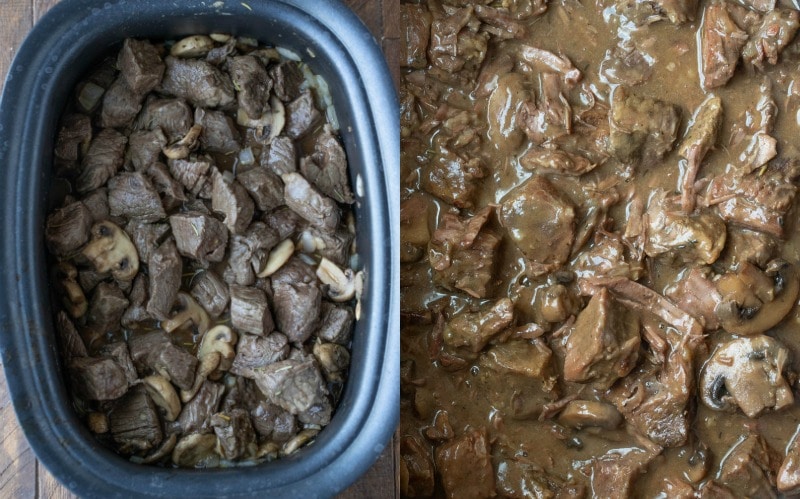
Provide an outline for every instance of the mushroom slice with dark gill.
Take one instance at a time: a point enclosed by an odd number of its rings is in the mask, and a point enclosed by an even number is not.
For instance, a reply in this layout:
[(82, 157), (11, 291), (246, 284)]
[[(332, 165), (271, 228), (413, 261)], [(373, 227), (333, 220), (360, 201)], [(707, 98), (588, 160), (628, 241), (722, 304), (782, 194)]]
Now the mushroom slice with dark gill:
[(110, 272), (114, 278), (120, 281), (129, 281), (134, 278), (139, 268), (138, 252), (128, 236), (120, 227), (109, 221), (104, 221), (95, 224), (91, 230), (91, 238), (88, 244), (82, 249), (82, 254), (94, 264), (96, 271), (101, 273)]

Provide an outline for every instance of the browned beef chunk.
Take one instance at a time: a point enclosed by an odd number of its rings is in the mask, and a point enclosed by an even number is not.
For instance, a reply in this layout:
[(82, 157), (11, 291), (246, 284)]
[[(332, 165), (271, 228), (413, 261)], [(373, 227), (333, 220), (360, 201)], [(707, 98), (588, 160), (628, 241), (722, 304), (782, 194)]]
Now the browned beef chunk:
[(438, 447), (435, 454), (435, 463), (441, 477), (446, 496), (451, 499), (491, 497), (495, 497), (495, 476), (491, 458), (491, 446), (485, 428), (468, 430), (463, 434)]
[(55, 324), (59, 342), (63, 356), (64, 364), (68, 365), (73, 358), (80, 357), (87, 357), (88, 353), (85, 345), (77, 330), (67, 314), (63, 311), (59, 311), (56, 315)]
[(579, 314), (567, 341), (564, 363), (564, 380), (575, 382), (592, 383), (602, 390), (608, 389), (617, 379), (625, 376), (635, 367), (640, 343), (639, 324), (638, 318), (615, 300), (606, 289), (593, 296), (586, 308)]
[(425, 165), (422, 172), (421, 185), (424, 190), (437, 197), (459, 208), (473, 208), (474, 199), (480, 186), (480, 179), (484, 178), (486, 174), (480, 160), (474, 157), (467, 158), (459, 155), (453, 150), (441, 147), (430, 163)]
[(257, 167), (237, 175), (237, 180), (243, 185), (255, 202), (258, 209), (265, 212), (270, 211), (275, 208), (284, 204), (283, 199), (283, 184), (279, 176), (268, 169), (263, 167)]
[(510, 299), (503, 298), (493, 303), (484, 304), (477, 312), (464, 311), (457, 314), (446, 324), (443, 334), (444, 343), (453, 348), (465, 348), (474, 353), (480, 352), (490, 340), (510, 325), (514, 317), (513, 305)]
[(208, 151), (224, 153), (226, 154), (238, 152), (241, 148), (240, 141), (240, 135), (232, 118), (221, 111), (207, 110), (198, 107), (195, 112), (195, 122), (203, 127), (200, 138), (202, 147)]
[(87, 153), (82, 162), (82, 171), (75, 183), (76, 190), (81, 193), (89, 192), (100, 187), (107, 182), (109, 178), (115, 174), (124, 162), (124, 154), (127, 141), (127, 137), (112, 129), (102, 129), (93, 139)]
[(224, 311), (228, 304), (230, 298), (227, 284), (213, 271), (208, 270), (200, 273), (193, 280), (193, 286), (190, 292), (191, 296), (203, 307), (210, 316), (217, 317)]
[(303, 76), (302, 72), (296, 63), (292, 61), (285, 61), (273, 66), (269, 70), (269, 75), (273, 83), (273, 92), (282, 102), (288, 102), (297, 98), (301, 92), (300, 87), (303, 81)]
[(160, 128), (156, 128), (153, 130), (141, 130), (132, 132), (129, 137), (128, 146), (126, 157), (126, 163), (130, 163), (134, 170), (139, 171), (144, 171), (151, 165), (159, 161), (162, 148), (167, 145), (167, 140)]
[(157, 223), (153, 224), (135, 220), (133, 220), (125, 226), (125, 230), (136, 247), (137, 253), (141, 262), (145, 262), (149, 261), (151, 255), (159, 246), (167, 233), (169, 229), (169, 225), (162, 223)]
[(284, 131), (289, 138), (296, 139), (303, 137), (314, 128), (321, 119), (322, 115), (315, 105), (313, 96), (310, 90), (304, 90), (301, 95), (286, 105), (286, 125)]
[(257, 369), (264, 367), (269, 364), (286, 359), (290, 349), (287, 337), (279, 332), (274, 332), (266, 336), (261, 336), (245, 334), (240, 337), (236, 346), (236, 354), (230, 372), (238, 376), (243, 376), (247, 378), (255, 378)]
[(183, 349), (172, 344), (168, 336), (160, 330), (134, 335), (128, 340), (130, 354), (135, 366), (140, 374), (146, 374), (149, 369), (171, 380), (175, 385), (184, 390), (190, 390), (195, 380), (195, 371), (198, 363), (197, 358), (189, 354)]
[(400, 441), (400, 482), (401, 494), (407, 497), (429, 497), (433, 495), (435, 484), (435, 479), (433, 461), (428, 445), (423, 445), (417, 436), (405, 435)]
[(289, 173), (282, 176), (284, 184), (284, 198), (287, 206), (310, 224), (323, 230), (333, 231), (338, 226), (340, 219), (339, 209), (335, 202), (318, 191), (299, 173)]
[(127, 452), (148, 450), (157, 446), (163, 438), (163, 434), (156, 406), (143, 386), (133, 387), (125, 397), (117, 402), (109, 413), (108, 418), (111, 435), (121, 451)]
[(272, 81), (267, 74), (266, 70), (256, 57), (249, 55), (232, 57), (228, 62), (228, 70), (237, 92), (239, 108), (243, 110), (250, 118), (255, 120), (259, 119), (268, 107), (267, 103), (272, 85)]
[(129, 39), (125, 40), (117, 58), (117, 65), (129, 88), (137, 95), (143, 96), (156, 88), (161, 80), (165, 67), (157, 50), (149, 41)]
[(630, 162), (639, 160), (648, 165), (664, 156), (672, 147), (676, 139), (680, 118), (677, 107), (661, 101), (647, 98), (641, 98), (631, 94), (625, 87), (619, 87), (613, 92), (610, 117), (609, 152), (621, 161)]
[(156, 162), (151, 164), (145, 171), (155, 188), (160, 194), (163, 207), (167, 211), (171, 211), (177, 208), (187, 200), (184, 192), (183, 185), (171, 176), (165, 164), (160, 162)]
[(239, 330), (261, 336), (268, 334), (274, 330), (275, 326), (273, 320), (264, 291), (254, 287), (235, 285), (230, 285), (231, 315), (231, 322), (233, 326)]
[(210, 262), (219, 262), (224, 258), (225, 250), (228, 240), (228, 233), (223, 223), (213, 217), (196, 212), (184, 212), (169, 216), (169, 221), (178, 251), (182, 255), (198, 261), (203, 267), (207, 267)]
[(208, 176), (212, 167), (212, 161), (206, 157), (199, 157), (194, 159), (182, 160), (184, 159), (170, 160), (168, 163), (170, 174), (177, 180), (194, 196), (198, 196), (204, 189), (209, 181)]
[(349, 345), (352, 334), (352, 328), (354, 320), (354, 314), (352, 308), (348, 306), (334, 304), (323, 300), (321, 307), (321, 315), (320, 326), (316, 334), (322, 340), (335, 343), (346, 346)]
[(272, 283), (274, 311), (277, 329), (287, 335), (291, 342), (305, 342), (318, 327), (321, 304), (322, 292), (313, 268), (297, 257), (293, 257), (280, 269), (272, 277)]
[(560, 74), (550, 72), (545, 72), (540, 75), (541, 89), (538, 104), (530, 100), (522, 109), (520, 115), (525, 130), (528, 136), (534, 143), (539, 144), (570, 134), (572, 130), (572, 110), (564, 94), (567, 90), (566, 84)]
[(592, 468), (592, 490), (594, 497), (632, 497), (636, 481), (640, 475), (646, 472), (648, 465), (658, 454), (650, 450), (645, 450), (634, 448), (625, 453), (613, 450), (594, 460)]
[(105, 331), (115, 331), (119, 329), (121, 317), (129, 305), (129, 301), (120, 289), (115, 283), (105, 282), (100, 282), (95, 289), (91, 299), (87, 319), (90, 324), (95, 325)]
[(304, 413), (317, 404), (323, 404), (328, 395), (324, 380), (313, 360), (304, 360), (289, 359), (273, 363), (255, 370), (255, 383), (269, 401), (296, 415)]
[(786, 448), (786, 455), (777, 474), (776, 481), (778, 490), (783, 493), (792, 493), (797, 492), (800, 487), (800, 434), (796, 429), (794, 435), (790, 440)]
[(232, 105), (235, 99), (234, 87), (229, 77), (217, 68), (203, 60), (175, 58), (168, 55), (165, 59), (166, 69), (161, 85), (161, 89), (164, 93), (185, 99), (197, 107), (210, 108), (226, 108)]
[(263, 218), (266, 225), (276, 231), (280, 240), (284, 240), (294, 235), (303, 222), (299, 215), (286, 206), (278, 208), (267, 214)]
[(231, 37), (226, 43), (221, 46), (211, 49), (206, 56), (206, 61), (216, 66), (219, 66), (225, 62), (229, 56), (235, 53), (237, 41), (236, 37)]
[(698, 4), (697, 0), (619, 0), (616, 2), (616, 10), (625, 18), (637, 26), (646, 26), (655, 22), (663, 20), (668, 20), (674, 24), (680, 24), (685, 22), (694, 20)]
[(65, 115), (62, 119), (54, 150), (54, 154), (57, 159), (71, 163), (77, 162), (81, 154), (90, 143), (92, 136), (91, 118), (83, 114), (73, 113)]
[(726, 455), (720, 466), (718, 481), (733, 490), (745, 497), (776, 497), (774, 490), (776, 483), (776, 471), (779, 464), (779, 458), (760, 435), (751, 434), (744, 439), (739, 441)]
[(726, 240), (726, 245), (719, 260), (725, 268), (736, 268), (744, 262), (751, 263), (762, 268), (766, 268), (767, 264), (775, 255), (777, 243), (774, 238), (764, 233), (736, 227), (728, 227), (728, 234)]
[(350, 188), (347, 173), (347, 161), (344, 150), (338, 140), (330, 126), (326, 124), (321, 134), (317, 135), (314, 147), (314, 153), (301, 159), (300, 166), (300, 172), (324, 194), (340, 203), (354, 203), (354, 198)]
[(478, 30), (481, 24), (473, 15), (473, 8), (469, 6), (464, 8), (450, 10), (447, 15), (435, 16), (431, 23), (431, 34), (428, 49), (428, 61), (442, 70), (452, 73), (465, 69), (474, 70), (478, 68), (483, 61), (486, 53), (489, 34)]
[(569, 201), (546, 178), (536, 175), (512, 191), (504, 199), (500, 210), (499, 219), (511, 239), (531, 263), (532, 273), (539, 274), (555, 269), (564, 263), (569, 256), (575, 233), (575, 210)]
[(218, 444), (222, 457), (229, 460), (234, 460), (243, 456), (249, 451), (248, 447), (255, 444), (255, 433), (248, 412), (243, 409), (239, 408), (216, 414), (211, 417), (210, 422), (218, 439)]
[(261, 271), (265, 266), (269, 251), (280, 242), (277, 232), (261, 222), (254, 222), (243, 235), (235, 235), (231, 237), (229, 266), (232, 273), (233, 282), (242, 285), (251, 285), (255, 283), (256, 273)]
[(354, 236), (348, 229), (338, 229), (334, 232), (324, 231), (312, 226), (308, 226), (304, 232), (309, 235), (316, 241), (316, 250), (319, 255), (327, 258), (337, 264), (343, 267), (349, 267), (350, 250)]
[(181, 282), (182, 274), (182, 261), (173, 239), (169, 239), (151, 253), (148, 263), (148, 272), (151, 277), (150, 281), (149, 298), (146, 311), (154, 318), (161, 320), (168, 319), (172, 307), (176, 299)]
[(295, 172), (297, 167), (296, 150), (294, 142), (291, 138), (284, 136), (277, 136), (272, 142), (268, 154), (262, 154), (261, 159), (262, 166), (265, 166), (278, 175)]
[(400, 44), (401, 48), (400, 60), (401, 66), (419, 69), (424, 69), (427, 65), (427, 52), (431, 29), (431, 15), (425, 5), (401, 4), (401, 25), (405, 42)]
[(755, 34), (751, 36), (744, 47), (742, 53), (743, 61), (761, 68), (765, 61), (772, 65), (777, 64), (780, 52), (793, 40), (800, 26), (800, 13), (793, 9), (776, 9), (769, 12), (763, 17), (761, 24)]
[(217, 173), (212, 176), (213, 187), (211, 196), (212, 202), (212, 210), (225, 216), (224, 223), (231, 233), (236, 234), (242, 234), (250, 224), (254, 214), (255, 205), (245, 189), (238, 181), (226, 179), (224, 175)]
[(100, 114), (100, 122), (101, 126), (111, 128), (125, 128), (132, 125), (142, 106), (142, 96), (134, 92), (128, 85), (124, 77), (120, 75), (108, 89), (104, 94), (102, 108)]
[(194, 123), (192, 111), (190, 107), (184, 100), (175, 98), (158, 98), (152, 97), (147, 99), (142, 111), (137, 120), (137, 128), (152, 131), (160, 128), (170, 143), (184, 137)]
[(45, 240), (51, 253), (61, 257), (68, 256), (77, 251), (88, 241), (93, 220), (92, 214), (83, 202), (76, 201), (56, 210), (48, 216), (45, 227)]
[(285, 442), (297, 433), (297, 423), (294, 415), (279, 406), (262, 400), (256, 407), (252, 409), (250, 413), (254, 427), (263, 440), (269, 440), (279, 443)]
[(108, 219), (110, 215), (109, 211), (107, 191), (106, 187), (101, 187), (86, 194), (82, 200), (83, 204), (88, 208), (92, 215), (93, 221), (98, 222)]
[(127, 344), (123, 341), (116, 341), (118, 342), (109, 343), (103, 346), (99, 351), (99, 355), (113, 359), (122, 369), (129, 384), (133, 384), (137, 380), (138, 376), (132, 361)]
[(178, 418), (178, 421), (185, 434), (197, 432), (204, 433), (211, 430), (211, 416), (216, 413), (223, 396), (225, 389), (223, 385), (205, 381), (193, 399), (183, 406), (183, 408)]
[(511, 373), (545, 381), (545, 388), (555, 382), (551, 368), (552, 350), (540, 339), (532, 340), (514, 340), (498, 344), (488, 349), (482, 357), (481, 362), (493, 370), (500, 373)]
[(152, 183), (142, 172), (122, 172), (108, 180), (108, 199), (111, 216), (121, 216), (127, 218), (134, 218), (146, 222), (154, 222), (166, 216), (161, 200)]
[(702, 77), (701, 81), (706, 90), (722, 86), (733, 76), (736, 65), (748, 38), (747, 33), (740, 28), (730, 16), (728, 2), (713, 2), (706, 7), (700, 32), (700, 50)]
[(146, 304), (148, 300), (147, 292), (148, 288), (147, 277), (143, 273), (139, 273), (135, 278), (128, 296), (130, 304), (128, 308), (124, 313), (121, 319), (121, 324), (125, 327), (129, 328), (137, 323), (146, 321), (152, 319), (146, 309)]
[(650, 79), (654, 62), (632, 44), (621, 43), (607, 51), (603, 60), (600, 64), (600, 75), (610, 83), (632, 86), (639, 85)]
[(68, 369), (73, 389), (79, 396), (87, 400), (97, 400), (101, 401), (117, 399), (126, 393), (128, 389), (128, 383), (124, 371), (112, 358), (74, 357), (70, 363)]
[(693, 267), (678, 282), (675, 286), (667, 289), (666, 296), (674, 301), (677, 306), (698, 319), (703, 325), (706, 330), (713, 331), (719, 329), (719, 321), (715, 310), (723, 299), (715, 285), (701, 268)]
[(491, 296), (495, 286), (495, 255), (501, 241), (501, 236), (485, 225), (494, 208), (488, 207), (481, 210), (471, 218), (463, 219), (452, 213), (445, 213), (442, 217), (439, 227), (434, 233), (430, 241), (428, 252), (431, 267), (434, 271), (433, 280), (438, 285), (450, 289), (459, 289), (477, 298), (485, 298)]

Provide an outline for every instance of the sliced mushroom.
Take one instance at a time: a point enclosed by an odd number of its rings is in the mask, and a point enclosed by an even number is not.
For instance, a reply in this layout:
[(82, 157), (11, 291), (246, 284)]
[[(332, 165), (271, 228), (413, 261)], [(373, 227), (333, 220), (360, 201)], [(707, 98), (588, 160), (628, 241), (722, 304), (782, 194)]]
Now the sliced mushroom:
[(279, 456), (280, 447), (277, 443), (270, 441), (266, 441), (259, 446), (255, 457), (258, 459), (264, 459), (267, 461), (271, 461), (275, 459)]
[(347, 349), (341, 345), (334, 343), (327, 343), (319, 342), (314, 344), (313, 349), (313, 354), (317, 359), (328, 382), (343, 382), (345, 373), (350, 363), (350, 355)]
[(195, 380), (191, 390), (181, 390), (181, 399), (185, 404), (192, 399), (207, 378), (217, 373), (229, 370), (236, 355), (235, 347), (238, 337), (228, 326), (218, 325), (205, 333), (199, 347), (197, 356), (200, 360), (200, 364), (197, 370)]
[(264, 112), (260, 118), (256, 119), (251, 119), (243, 109), (239, 108), (237, 112), (237, 123), (238, 125), (256, 129), (256, 138), (265, 144), (270, 144), (274, 138), (278, 136), (283, 130), (286, 121), (284, 104), (278, 98), (273, 95), (270, 99), (270, 109)]
[(205, 434), (193, 433), (185, 436), (178, 441), (172, 453), (172, 460), (175, 465), (182, 467), (214, 467), (218, 464), (219, 456), (216, 452), (217, 437), (213, 434)]
[(287, 456), (292, 454), (312, 440), (320, 431), (316, 429), (304, 429), (284, 444), (282, 451), (283, 455)]
[(189, 58), (200, 57), (204, 57), (210, 50), (214, 48), (214, 43), (211, 37), (203, 35), (195, 35), (181, 39), (172, 46), (170, 53), (173, 57)]
[(210, 320), (206, 311), (187, 292), (179, 292), (177, 297), (178, 309), (177, 313), (169, 319), (161, 322), (161, 328), (166, 332), (170, 333), (190, 322), (195, 326), (200, 334), (204, 334), (208, 329), (210, 324)]
[(128, 236), (120, 227), (109, 221), (102, 221), (94, 225), (91, 230), (91, 239), (83, 249), (82, 254), (91, 261), (98, 273), (110, 272), (113, 277), (120, 281), (131, 281), (137, 273), (139, 268), (138, 252)]
[(786, 448), (786, 455), (781, 465), (777, 475), (777, 487), (780, 492), (786, 494), (793, 494), (800, 491), (800, 426), (798, 426), (794, 434)]
[(197, 147), (199, 138), (202, 131), (202, 126), (198, 124), (194, 124), (189, 130), (183, 138), (172, 144), (162, 148), (162, 151), (167, 158), (172, 159), (184, 159), (188, 157), (191, 151)]
[(190, 390), (181, 390), (180, 396), (182, 403), (187, 403), (192, 400), (202, 386), (204, 382), (210, 375), (216, 371), (220, 363), (221, 355), (217, 352), (212, 352), (204, 357), (201, 361), (197, 369), (195, 380)]
[(749, 418), (755, 418), (767, 409), (779, 410), (793, 404), (793, 395), (790, 387), (783, 375), (784, 368), (788, 365), (789, 350), (773, 338), (761, 335), (735, 339), (717, 348), (702, 368), (700, 378), (701, 400), (712, 409), (722, 411), (734, 411), (737, 405)]
[(355, 276), (351, 269), (342, 270), (336, 264), (324, 257), (323, 257), (317, 269), (316, 274), (320, 281), (328, 287), (328, 297), (334, 301), (339, 302), (344, 302), (353, 298), (355, 294)]
[(165, 377), (158, 375), (151, 375), (143, 379), (142, 382), (146, 388), (148, 393), (155, 404), (164, 410), (164, 418), (168, 421), (174, 421), (180, 413), (181, 409), (180, 400), (173, 386)]
[(294, 253), (295, 245), (291, 239), (286, 239), (270, 251), (265, 267), (258, 273), (258, 277), (262, 278), (271, 276), (285, 264)]
[(220, 43), (225, 43), (229, 41), (231, 37), (231, 35), (222, 33), (212, 33), (208, 36), (214, 41)]
[(581, 429), (585, 427), (598, 427), (608, 429), (615, 429), (622, 423), (622, 416), (615, 407), (609, 404), (601, 402), (585, 400), (573, 400), (568, 403), (559, 415), (558, 420), (563, 425), (577, 429)]
[(160, 444), (158, 448), (145, 457), (141, 459), (140, 464), (150, 464), (159, 461), (173, 452), (177, 442), (177, 434), (173, 433)]
[(67, 313), (75, 319), (77, 319), (85, 315), (88, 309), (88, 302), (82, 289), (76, 280), (78, 275), (76, 267), (68, 262), (60, 262), (56, 268), (57, 279), (61, 287), (62, 303)]

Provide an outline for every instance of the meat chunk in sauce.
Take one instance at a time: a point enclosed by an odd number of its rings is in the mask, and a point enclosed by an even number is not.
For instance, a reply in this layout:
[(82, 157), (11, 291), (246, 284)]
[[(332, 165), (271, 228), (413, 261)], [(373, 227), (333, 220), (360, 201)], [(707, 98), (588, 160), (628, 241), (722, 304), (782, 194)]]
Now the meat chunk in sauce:
[(700, 30), (700, 42), (702, 78), (703, 87), (711, 89), (725, 85), (733, 75), (743, 49), (748, 39), (748, 34), (739, 27), (729, 14), (729, 2), (711, 2), (705, 9)]
[(646, 166), (663, 157), (672, 147), (677, 137), (680, 116), (677, 107), (659, 100), (637, 97), (624, 87), (618, 87), (614, 92), (611, 100), (609, 152), (619, 160), (625, 162), (642, 161)]
[(442, 445), (436, 450), (435, 459), (436, 466), (441, 474), (446, 496), (450, 498), (466, 498), (495, 497), (495, 475), (491, 460), (491, 450), (485, 429), (471, 429), (460, 436)]

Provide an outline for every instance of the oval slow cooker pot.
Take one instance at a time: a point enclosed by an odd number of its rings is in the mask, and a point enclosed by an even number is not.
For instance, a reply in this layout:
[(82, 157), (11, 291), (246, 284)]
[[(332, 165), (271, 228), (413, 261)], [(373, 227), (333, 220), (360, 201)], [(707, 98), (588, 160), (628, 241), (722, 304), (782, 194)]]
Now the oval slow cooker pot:
[[(83, 497), (181, 496), (188, 497), (247, 497), (264, 494), (276, 497), (330, 497), (348, 486), (373, 464), (389, 440), (399, 418), (398, 210), (399, 144), (398, 104), (388, 68), (376, 43), (359, 19), (336, 0), (181, 0), (62, 0), (36, 25), (20, 49), (10, 69), (0, 105), (0, 165), (3, 181), (0, 214), (6, 228), (0, 247), (2, 298), (0, 306), (0, 352), (17, 417), (38, 459), (65, 485)], [(207, 470), (170, 469), (133, 464), (97, 443), (73, 411), (59, 365), (48, 288), (43, 232), (51, 174), (52, 152), (58, 119), (77, 81), (97, 61), (116, 50), (125, 37), (168, 39), (192, 33), (226, 32), (294, 50), (328, 82), (336, 109), (356, 191), (357, 244), (366, 279), (362, 314), (353, 336), (351, 372), (341, 401), (332, 420), (311, 445), (284, 459), (255, 466)]]

